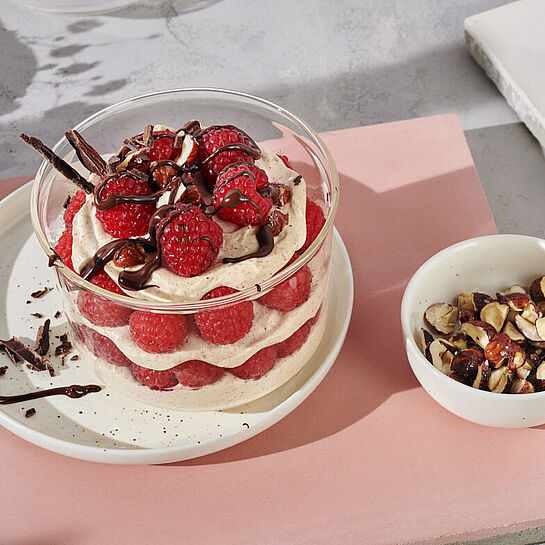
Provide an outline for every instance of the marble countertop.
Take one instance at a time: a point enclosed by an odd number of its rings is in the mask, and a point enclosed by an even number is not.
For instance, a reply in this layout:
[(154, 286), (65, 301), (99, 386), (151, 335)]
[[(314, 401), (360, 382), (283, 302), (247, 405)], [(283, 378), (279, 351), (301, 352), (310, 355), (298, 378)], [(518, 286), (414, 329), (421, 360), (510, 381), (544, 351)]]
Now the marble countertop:
[(243, 90), (277, 102), (305, 119), (318, 131), (330, 130), (448, 112), (459, 114), (499, 230), (542, 236), (541, 202), (545, 202), (545, 159), (539, 146), (465, 49), (462, 23), (467, 16), (504, 4), (505, 0), (405, 0), (279, 0), (271, 3), (246, 0), (141, 0), (133, 6), (111, 14), (91, 16), (60, 15), (31, 11), (5, 1), (0, 6), (0, 45), (2, 52), (2, 77), (0, 85), (0, 177), (33, 174), (39, 161), (15, 136), (24, 130), (54, 144), (65, 130), (93, 112), (120, 99), (159, 89), (193, 86), (212, 86)]

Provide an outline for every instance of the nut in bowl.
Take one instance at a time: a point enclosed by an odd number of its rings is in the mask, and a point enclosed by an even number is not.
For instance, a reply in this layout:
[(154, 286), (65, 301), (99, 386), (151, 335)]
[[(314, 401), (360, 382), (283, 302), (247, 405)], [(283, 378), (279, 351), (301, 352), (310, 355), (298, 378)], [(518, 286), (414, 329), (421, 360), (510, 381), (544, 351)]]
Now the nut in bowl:
[[(333, 220), (338, 203), (338, 180), (332, 160), (318, 137), (304, 123), (275, 105), (240, 93), (208, 89), (188, 89), (154, 93), (125, 101), (99, 112), (66, 134), (51, 152), (38, 140), (23, 135), (23, 139), (49, 160), (38, 171), (32, 197), (32, 217), (38, 240), (57, 268), (65, 312), (81, 347), (95, 363), (96, 373), (112, 390), (150, 405), (181, 410), (221, 410), (244, 404), (270, 393), (294, 377), (311, 357), (325, 328)], [(65, 165), (73, 147), (80, 164)]]
[(545, 240), (521, 235), (494, 235), (467, 240), (440, 251), (421, 266), (408, 283), (401, 305), (401, 322), (409, 363), (421, 385), (440, 404), (453, 413), (469, 421), (495, 427), (527, 427), (545, 424), (545, 391), (541, 391), (545, 341), (538, 331), (544, 334), (543, 299), (540, 280), (545, 274)]

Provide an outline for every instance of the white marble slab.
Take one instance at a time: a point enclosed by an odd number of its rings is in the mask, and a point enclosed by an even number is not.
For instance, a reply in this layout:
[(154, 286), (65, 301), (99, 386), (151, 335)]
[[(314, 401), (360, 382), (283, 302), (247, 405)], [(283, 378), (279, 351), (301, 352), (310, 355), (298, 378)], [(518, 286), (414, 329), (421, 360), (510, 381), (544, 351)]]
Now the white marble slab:
[(464, 25), (467, 45), (472, 55), (493, 81), (520, 118), (544, 147), (545, 144), (545, 2), (541, 0), (522, 0), (466, 18)]

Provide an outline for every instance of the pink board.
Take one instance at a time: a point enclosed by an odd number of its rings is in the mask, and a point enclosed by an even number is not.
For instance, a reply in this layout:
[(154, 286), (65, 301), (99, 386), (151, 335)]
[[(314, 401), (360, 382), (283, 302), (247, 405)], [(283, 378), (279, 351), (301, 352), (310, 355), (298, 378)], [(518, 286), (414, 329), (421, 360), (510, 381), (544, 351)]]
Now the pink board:
[[(287, 418), (257, 437), (224, 451), (192, 461), (162, 466), (108, 466), (71, 459), (40, 449), (0, 428), (0, 523), (2, 543), (44, 545), (162, 544), (239, 545), (316, 545), (337, 543), (402, 544), (431, 540), (438, 543), (485, 536), (542, 524), (545, 517), (545, 494), (539, 471), (543, 429), (504, 430), (481, 427), (461, 420), (437, 405), (419, 386), (408, 365), (401, 338), (399, 308), (403, 287), (417, 267), (437, 250), (466, 238), (497, 232), (457, 117), (445, 115), (323, 134), (324, 139), (336, 159), (341, 176), (342, 198), (337, 224), (352, 259), (356, 291), (353, 319), (343, 350), (329, 375), (311, 396)], [(0, 182), (0, 196), (7, 193), (6, 182)]]

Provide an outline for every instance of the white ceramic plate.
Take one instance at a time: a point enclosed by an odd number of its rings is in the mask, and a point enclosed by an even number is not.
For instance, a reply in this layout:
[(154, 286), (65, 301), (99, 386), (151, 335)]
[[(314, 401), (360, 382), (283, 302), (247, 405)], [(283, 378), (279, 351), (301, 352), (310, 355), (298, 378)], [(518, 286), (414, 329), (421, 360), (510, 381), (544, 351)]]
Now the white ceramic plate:
[(136, 0), (23, 0), (11, 0), (29, 8), (47, 12), (59, 13), (88, 14), (86, 15), (104, 13), (121, 9), (135, 3)]
[[(335, 230), (332, 254), (331, 283), (325, 334), (311, 359), (301, 372), (279, 389), (256, 401), (233, 409), (217, 412), (185, 412), (156, 409), (105, 390), (75, 400), (60, 396), (41, 399), (17, 404), (0, 406), (0, 424), (17, 435), (37, 445), (61, 454), (91, 461), (126, 464), (164, 463), (189, 459), (218, 451), (241, 442), (268, 428), (288, 414), (309, 396), (326, 375), (338, 355), (345, 337), (351, 315), (353, 299), (353, 280), (349, 258), (339, 233)], [(56, 311), (61, 309), (60, 296), (55, 289), (38, 299), (31, 298), (30, 293), (44, 287), (55, 287), (55, 271), (47, 267), (47, 261), (33, 234), (29, 214), (30, 183), (0, 202), (0, 338), (18, 337), (31, 344), (39, 327), (47, 316), (52, 319), (52, 346), (59, 344), (55, 337), (69, 330), (64, 317), (53, 318)], [(8, 365), (7, 373), (0, 377), (0, 395), (11, 395), (62, 385), (100, 383), (82, 360), (69, 361), (63, 367), (58, 357), (51, 361), (57, 370), (56, 376), (31, 371), (22, 364), (14, 367), (5, 355), (0, 355), (0, 365)], [(25, 412), (31, 407), (37, 409), (34, 416), (26, 419)], [(31, 317), (30, 313), (42, 313), (44, 318)]]

